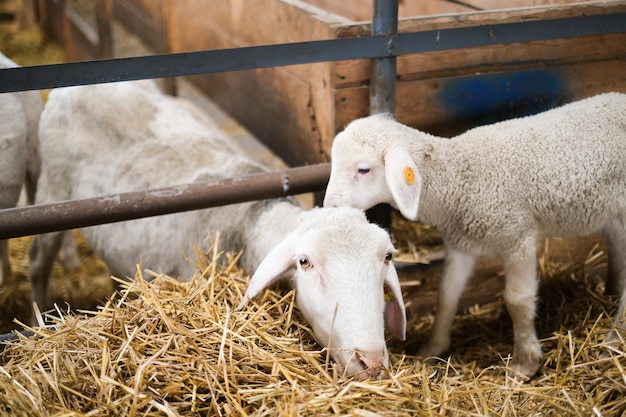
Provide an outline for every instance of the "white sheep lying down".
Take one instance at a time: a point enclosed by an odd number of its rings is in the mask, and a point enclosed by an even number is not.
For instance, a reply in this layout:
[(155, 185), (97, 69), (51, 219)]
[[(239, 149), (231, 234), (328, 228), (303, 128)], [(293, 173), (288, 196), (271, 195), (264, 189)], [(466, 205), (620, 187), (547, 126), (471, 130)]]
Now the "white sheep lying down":
[[(394, 249), (388, 235), (383, 229), (368, 223), (362, 212), (353, 208), (303, 210), (288, 199), (274, 199), (84, 228), (82, 232), (87, 241), (105, 262), (113, 275), (120, 277), (133, 275), (140, 260), (146, 268), (187, 279), (192, 276), (195, 268), (182, 254), (193, 254), (193, 245), (206, 246), (207, 236), (221, 231), (220, 250), (243, 249), (242, 265), (250, 271), (256, 270), (239, 308), (265, 288), (281, 278), (291, 279), (296, 291), (297, 306), (311, 325), (318, 341), (328, 348), (342, 372), (360, 377), (381, 375), (389, 364), (384, 332), (385, 320), (395, 335), (403, 339), (406, 325), (403, 300), (397, 275), (390, 258)], [(57, 89), (50, 94), (41, 119), (40, 138), (43, 161), (36, 201), (41, 203), (157, 188), (200, 181), (210, 181), (261, 172), (266, 169), (237, 153), (217, 126), (201, 119), (188, 101), (163, 95), (151, 80)], [(37, 235), (31, 251), (31, 279), (34, 302), (48, 306), (48, 284), (52, 261), (60, 243), (60, 233)], [(385, 301), (384, 288), (391, 290), (393, 301)]]
[[(37, 131), (42, 106), (41, 99), (38, 91), (0, 94), (0, 209), (11, 208), (17, 205), (22, 187), (26, 185), (27, 200), (32, 203), (39, 167)], [(8, 241), (0, 239), (0, 284), (10, 279), (11, 273), (11, 267), (9, 262)], [(11, 68), (19, 66), (0, 52), (0, 68)]]
[[(36, 186), (40, 170), (40, 159), (38, 133), (39, 121), (42, 109), (42, 101), (39, 91), (24, 91), (20, 92), (0, 94), (0, 209), (11, 208), (17, 205), (22, 187), (24, 187), (27, 204), (33, 204), (35, 198)], [(61, 261), (64, 267), (73, 269), (81, 265), (71, 234), (67, 233), (63, 242), (61, 256)], [(10, 280), (12, 272), (9, 260), (8, 240), (0, 240), (0, 285)], [(19, 66), (13, 61), (0, 52), (0, 68), (13, 68)]]
[[(436, 137), (398, 123), (390, 115), (376, 115), (353, 121), (334, 139), (330, 180), (326, 192), (324, 206), (332, 207), (345, 205), (366, 209), (380, 203), (391, 203), (406, 217), (435, 226), (442, 234), (447, 256), (439, 288), (438, 307), (431, 336), (420, 353), (426, 358), (446, 353), (450, 345), (450, 330), (460, 295), (472, 271), (476, 258), (481, 255), (497, 255), (503, 262), (506, 278), (504, 297), (514, 328), (514, 351), (511, 363), (512, 369), (531, 377), (540, 367), (542, 351), (533, 326), (538, 285), (536, 255), (538, 238), (546, 236), (572, 237), (603, 231), (610, 249), (610, 272), (606, 290), (622, 295), (614, 325), (621, 327), (626, 301), (626, 94), (610, 93), (592, 97), (535, 115), (475, 128), (451, 139)], [(606, 340), (614, 338), (616, 332), (611, 332)]]

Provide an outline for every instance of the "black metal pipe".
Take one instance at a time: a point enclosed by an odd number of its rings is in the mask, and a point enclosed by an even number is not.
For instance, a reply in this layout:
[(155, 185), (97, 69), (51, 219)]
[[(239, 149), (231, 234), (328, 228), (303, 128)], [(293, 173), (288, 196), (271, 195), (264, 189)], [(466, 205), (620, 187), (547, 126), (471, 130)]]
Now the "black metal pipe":
[(0, 239), (6, 239), (22, 236), (90, 226), (139, 218), (212, 207), (262, 199), (279, 197), (323, 190), (329, 178), (330, 163), (318, 164), (208, 183), (196, 183), (138, 192), (132, 192), (79, 200), (58, 202), (0, 210)]
[(612, 14), (517, 22), (423, 31), (397, 34), (391, 49), (388, 36), (339, 39), (216, 50), (165, 54), (126, 58), (0, 69), (0, 93), (53, 88), (75, 85), (92, 84), (243, 70), (320, 62), (395, 56), (407, 54), (494, 45), (626, 32), (626, 12)]
[(396, 57), (394, 53), (395, 41), (397, 35), (398, 19), (398, 0), (375, 0), (373, 4), (372, 36), (383, 36), (387, 37), (387, 56), (373, 59), (372, 72), (370, 79), (370, 89), (369, 93), (370, 101), (370, 114), (383, 113), (395, 113), (396, 68)]
[[(370, 103), (370, 114), (385, 113), (395, 114), (396, 82), (396, 66), (395, 41), (398, 33), (398, 0), (373, 0), (373, 14), (371, 30), (373, 36), (387, 36), (387, 56), (372, 59), (372, 71), (370, 77), (369, 99)], [(386, 204), (380, 204), (367, 211), (367, 216), (370, 221), (384, 228), (390, 229), (392, 219), (390, 206)]]

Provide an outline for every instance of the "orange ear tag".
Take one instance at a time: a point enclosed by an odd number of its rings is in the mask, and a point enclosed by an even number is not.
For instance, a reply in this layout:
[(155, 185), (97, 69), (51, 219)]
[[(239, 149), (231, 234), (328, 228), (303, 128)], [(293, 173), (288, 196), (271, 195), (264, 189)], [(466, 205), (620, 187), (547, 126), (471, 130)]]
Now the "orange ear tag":
[(415, 181), (415, 175), (414, 171), (410, 166), (409, 168), (408, 166), (404, 168), (403, 175), (404, 179), (407, 184), (412, 185)]

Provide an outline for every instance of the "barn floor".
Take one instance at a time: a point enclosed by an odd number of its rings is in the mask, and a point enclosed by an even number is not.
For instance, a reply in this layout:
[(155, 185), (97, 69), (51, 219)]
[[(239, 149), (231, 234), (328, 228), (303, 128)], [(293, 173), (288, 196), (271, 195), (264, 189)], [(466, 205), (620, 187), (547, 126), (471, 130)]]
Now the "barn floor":
[[(505, 378), (506, 365), (512, 345), (511, 325), (501, 298), (503, 275), (501, 264), (491, 259), (482, 259), (466, 292), (454, 327), (452, 356), (429, 368), (413, 356), (429, 334), (436, 295), (436, 284), (443, 266), (440, 243), (437, 232), (394, 216), (393, 232), (401, 253), (396, 262), (403, 286), (408, 317), (407, 342), (390, 341), (393, 362), (389, 379), (360, 384), (336, 375), (327, 381), (319, 376), (333, 371), (297, 314), (291, 322), (292, 299), (273, 292), (267, 296), (276, 307), (272, 320), (284, 320), (289, 311), (289, 323), (258, 324), (270, 346), (266, 357), (249, 346), (250, 358), (258, 361), (258, 373), (251, 373), (254, 366), (238, 356), (238, 364), (246, 367), (246, 374), (213, 366), (222, 363), (225, 345), (231, 350), (240, 341), (234, 331), (227, 333), (230, 300), (207, 299), (214, 277), (203, 276), (189, 288), (162, 276), (154, 285), (135, 285), (135, 297), (101, 309), (112, 289), (106, 269), (76, 232), (83, 266), (77, 271), (67, 271), (55, 264), (54, 279), (61, 310), (67, 310), (66, 300), (74, 312), (57, 326), (65, 336), (44, 332), (0, 354), (0, 416), (23, 412), (33, 415), (76, 415), (93, 411), (103, 415), (135, 414), (292, 415), (549, 415), (596, 416), (623, 415), (626, 409), (626, 358), (623, 340), (607, 361), (600, 356), (600, 340), (610, 326), (617, 301), (603, 296), (603, 278), (607, 271), (603, 242), (597, 237), (573, 240), (549, 239), (540, 250), (539, 267), (542, 278), (537, 326), (547, 358), (537, 378), (518, 386)], [(0, 288), (0, 333), (19, 328), (29, 320), (27, 269), (30, 236), (10, 241), (15, 280)], [(189, 85), (179, 81), (179, 91), (200, 104), (255, 157), (273, 159), (247, 132)], [(177, 360), (190, 360), (199, 366), (185, 366), (177, 362), (169, 369), (174, 379), (168, 381), (168, 362), (161, 343), (149, 344), (157, 334), (172, 341), (172, 354), (181, 353)], [(193, 318), (202, 313), (219, 337), (217, 350), (203, 350), (211, 336)], [(0, 50), (9, 52), (18, 42), (0, 35)], [(233, 268), (232, 281), (244, 287), (246, 276)], [(94, 345), (94, 334), (101, 338), (106, 332), (110, 344)], [(134, 371), (126, 375), (119, 372), (122, 364), (132, 363)], [(43, 48), (41, 39), (33, 35), (30, 47)], [(293, 359), (299, 365), (286, 371), (281, 366)], [(79, 312), (101, 308), (100, 313), (83, 316)], [(37, 63), (16, 57), (16, 61), (28, 65)], [(157, 306), (162, 302), (169, 306), (166, 312)], [(63, 357), (55, 356), (59, 350), (69, 353)], [(135, 50), (125, 45), (123, 54)], [(106, 364), (104, 357), (118, 362)], [(114, 318), (129, 317), (125, 323)], [(235, 298), (239, 290), (229, 290)], [(31, 352), (30, 359), (20, 352)], [(177, 341), (184, 334), (185, 343)], [(242, 318), (232, 319), (241, 325)]]

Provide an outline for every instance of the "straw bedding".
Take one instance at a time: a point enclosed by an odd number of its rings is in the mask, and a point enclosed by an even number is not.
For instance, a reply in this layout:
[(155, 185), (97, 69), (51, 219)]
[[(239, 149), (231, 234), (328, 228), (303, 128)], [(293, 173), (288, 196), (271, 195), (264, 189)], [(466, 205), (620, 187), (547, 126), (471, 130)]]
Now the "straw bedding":
[(415, 341), (427, 335), (432, 317), (411, 320), (406, 344), (392, 344), (391, 368), (385, 380), (359, 382), (338, 375), (326, 352), (318, 346), (294, 305), (293, 291), (267, 290), (259, 300), (238, 313), (232, 310), (244, 293), (249, 276), (236, 267), (236, 255), (219, 253), (217, 247), (207, 254), (197, 253), (197, 273), (189, 284), (159, 274), (149, 283), (140, 272), (118, 297), (93, 313), (64, 314), (54, 321), (54, 330), (35, 330), (36, 336), (10, 343), (0, 355), (0, 415), (349, 415), (364, 416), (387, 415), (530, 415), (615, 416), (626, 411), (626, 359), (624, 340), (612, 347), (607, 358), (599, 356), (603, 350), (599, 346), (610, 324), (615, 302), (602, 296), (601, 280), (584, 272), (599, 269), (600, 254), (594, 253), (583, 263), (564, 266), (541, 262), (544, 281), (538, 327), (544, 338), (545, 364), (537, 377), (522, 384), (506, 377), (506, 356), (512, 345), (510, 325), (501, 302), (474, 307), (456, 319), (453, 356), (430, 367), (409, 356)]
[[(537, 325), (546, 356), (538, 376), (521, 384), (506, 378), (507, 353), (512, 349), (511, 324), (501, 300), (473, 307), (459, 315), (454, 323), (452, 356), (430, 367), (411, 356), (428, 335), (433, 315), (420, 315), (410, 308), (406, 343), (390, 341), (391, 367), (385, 380), (358, 382), (338, 375), (325, 350), (316, 343), (293, 302), (293, 292), (271, 289), (241, 312), (232, 311), (244, 292), (249, 276), (235, 266), (236, 255), (219, 253), (217, 248), (207, 254), (197, 253), (198, 272), (191, 282), (185, 284), (158, 274), (148, 283), (140, 272), (119, 296), (94, 312), (65, 312), (53, 321), (54, 329), (34, 330), (35, 336), (10, 342), (0, 354), (0, 415), (59, 416), (88, 415), (219, 415), (345, 415), (371, 417), (380, 415), (417, 416), (609, 416), (626, 415), (626, 345), (622, 339), (603, 358), (601, 342), (611, 325), (617, 301), (602, 296), (605, 258), (597, 249), (581, 260), (555, 260), (546, 254), (540, 258), (542, 281)], [(84, 264), (82, 270), (69, 272), (55, 266), (55, 285), (76, 309), (85, 299), (100, 300), (111, 291), (104, 269), (78, 236)], [(26, 278), (28, 238), (11, 240), (12, 262), (17, 279), (0, 289), (0, 321), (3, 326), (14, 316), (27, 321), (28, 284)], [(62, 51), (44, 42), (38, 32), (9, 37), (0, 35), (0, 49), (23, 65), (62, 61)], [(411, 228), (406, 222), (393, 226), (403, 258), (419, 258), (439, 244), (437, 233), (427, 228)]]

